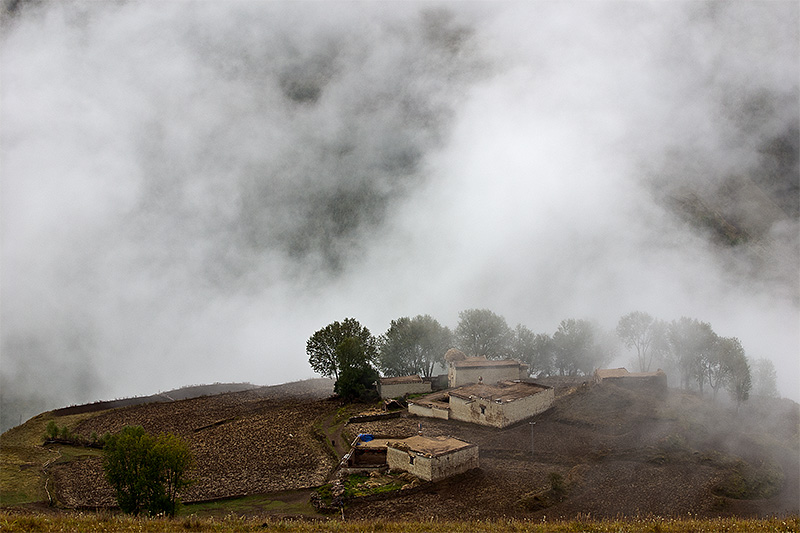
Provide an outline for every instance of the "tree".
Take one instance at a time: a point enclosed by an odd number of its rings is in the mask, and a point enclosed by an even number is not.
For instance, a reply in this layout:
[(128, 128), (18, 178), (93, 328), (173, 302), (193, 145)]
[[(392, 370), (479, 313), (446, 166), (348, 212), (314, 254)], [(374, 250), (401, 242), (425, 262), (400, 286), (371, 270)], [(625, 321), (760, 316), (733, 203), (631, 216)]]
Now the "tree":
[(429, 315), (419, 315), (413, 318), (403, 317), (392, 321), (388, 330), (379, 340), (379, 366), (385, 376), (402, 376), (414, 374), (418, 374), (424, 377), (431, 377), (436, 364), (442, 364), (444, 354), (452, 345), (452, 334), (449, 328), (443, 326)]
[(374, 395), (374, 383), (379, 377), (377, 371), (372, 367), (370, 362), (364, 355), (365, 351), (362, 339), (358, 337), (347, 337), (336, 347), (336, 357), (342, 363), (341, 372), (334, 386), (334, 392), (346, 401), (360, 400), (365, 401), (371, 400)]
[(179, 503), (178, 493), (192, 483), (184, 476), (193, 463), (193, 457), (186, 443), (173, 434), (167, 433), (158, 438), (153, 451), (153, 455), (160, 464), (160, 468), (163, 492), (160, 496), (160, 500), (156, 507), (156, 512), (165, 511), (168, 516), (174, 517)]
[(468, 356), (479, 356), (484, 355), (490, 358), (500, 358), (509, 352), (513, 334), (507, 324), (505, 318), (487, 309), (469, 309), (459, 313), (459, 322), (455, 332), (456, 346)]
[(750, 367), (747, 359), (743, 350), (736, 350), (731, 353), (729, 361), (730, 369), (729, 379), (727, 385), (729, 391), (737, 403), (737, 412), (743, 402), (748, 400), (752, 385)]
[(764, 358), (759, 358), (752, 364), (752, 370), (753, 394), (758, 396), (774, 398), (778, 398), (777, 381), (777, 377), (774, 365), (771, 360)]
[[(307, 342), (306, 350), (309, 357), (309, 363), (313, 370), (327, 377), (332, 377), (338, 381), (341, 370), (349, 364), (338, 359), (337, 352), (337, 348), (346, 338), (353, 337), (360, 339), (363, 350), (362, 356), (370, 363), (377, 358), (377, 345), (376, 341), (367, 328), (360, 325), (358, 321), (352, 318), (346, 318), (341, 322), (334, 322), (314, 333)], [(339, 356), (345, 352), (339, 352)]]
[(660, 349), (664, 344), (662, 339), (666, 329), (662, 323), (655, 319), (647, 313), (639, 311), (634, 311), (620, 318), (616, 330), (617, 334), (627, 348), (636, 348), (638, 368), (640, 372), (649, 372), (654, 356), (659, 354)]
[(116, 493), (119, 506), (126, 513), (137, 515), (145, 510), (152, 515), (163, 513), (174, 516), (178, 501), (177, 496), (178, 492), (190, 483), (185, 476), (192, 463), (192, 456), (186, 444), (177, 437), (171, 434), (162, 435), (157, 438), (147, 434), (141, 426), (126, 426), (117, 434), (108, 437), (104, 448), (104, 459), (103, 464), (106, 477)]
[(555, 358), (554, 365), (559, 374), (572, 376), (589, 374), (610, 358), (612, 349), (608, 338), (593, 324), (587, 320), (565, 319), (560, 324), (552, 338)]
[(680, 375), (682, 388), (688, 389), (693, 380), (697, 382), (701, 395), (703, 391), (703, 386), (706, 380), (705, 362), (710, 358), (716, 342), (717, 336), (709, 324), (692, 319), (683, 316), (680, 320), (671, 322), (667, 329), (667, 343), (669, 347), (670, 362), (678, 371)]
[[(717, 337), (713, 347), (706, 357), (702, 358), (701, 365), (706, 375), (707, 382), (712, 389), (714, 398), (716, 398), (719, 389), (724, 386), (728, 385), (734, 378), (734, 368), (736, 364), (740, 364), (739, 358), (744, 360), (746, 366), (746, 359), (743, 348), (740, 342), (737, 338), (731, 338)], [(749, 368), (747, 373), (749, 377)]]
[(528, 328), (522, 324), (518, 324), (513, 332), (513, 338), (510, 350), (512, 357), (528, 365), (529, 367), (529, 375), (546, 375), (550, 373), (554, 358), (554, 349), (551, 337), (546, 334), (535, 334)]

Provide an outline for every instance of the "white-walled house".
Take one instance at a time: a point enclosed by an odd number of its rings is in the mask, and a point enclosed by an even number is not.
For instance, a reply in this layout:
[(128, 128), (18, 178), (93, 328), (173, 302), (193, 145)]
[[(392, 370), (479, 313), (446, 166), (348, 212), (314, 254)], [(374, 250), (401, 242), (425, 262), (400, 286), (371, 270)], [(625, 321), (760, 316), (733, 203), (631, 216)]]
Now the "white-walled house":
[(404, 439), (387, 443), (387, 451), (386, 456), (388, 465), (391, 470), (403, 470), (421, 479), (428, 481), (437, 481), (479, 467), (479, 451), (477, 445), (449, 436), (430, 437), (418, 435)]

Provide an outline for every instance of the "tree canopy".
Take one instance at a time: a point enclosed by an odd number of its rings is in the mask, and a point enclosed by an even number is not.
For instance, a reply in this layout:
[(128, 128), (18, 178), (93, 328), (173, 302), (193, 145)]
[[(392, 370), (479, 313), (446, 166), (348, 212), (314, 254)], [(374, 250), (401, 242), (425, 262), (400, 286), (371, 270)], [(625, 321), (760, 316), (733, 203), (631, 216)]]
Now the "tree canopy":
[(459, 322), (455, 331), (456, 346), (468, 356), (479, 356), (484, 355), (489, 358), (503, 358), (510, 350), (513, 334), (506, 322), (505, 318), (487, 309), (468, 309), (459, 313)]
[(429, 315), (419, 315), (413, 318), (403, 317), (392, 321), (388, 330), (379, 340), (379, 367), (385, 376), (400, 376), (418, 374), (424, 377), (431, 377), (437, 363), (442, 364), (444, 354), (451, 346), (453, 337), (451, 331)]
[(368, 328), (362, 326), (355, 318), (346, 318), (340, 322), (336, 321), (315, 332), (307, 341), (306, 349), (312, 369), (323, 376), (332, 377), (338, 381), (342, 370), (355, 363), (351, 360), (343, 360), (342, 357), (352, 358), (354, 354), (350, 351), (336, 351), (340, 344), (347, 338), (356, 338), (360, 340), (360, 346), (362, 351), (357, 358), (362, 358), (371, 365), (377, 358), (377, 341), (371, 334)]
[(109, 436), (104, 447), (104, 470), (107, 479), (116, 492), (118, 504), (124, 512), (137, 515), (144, 511), (154, 515), (163, 513), (174, 517), (179, 501), (178, 493), (191, 483), (185, 476), (193, 461), (193, 457), (187, 445), (179, 438), (171, 434), (163, 434), (157, 437), (147, 434), (141, 426), (126, 426), (117, 434)]

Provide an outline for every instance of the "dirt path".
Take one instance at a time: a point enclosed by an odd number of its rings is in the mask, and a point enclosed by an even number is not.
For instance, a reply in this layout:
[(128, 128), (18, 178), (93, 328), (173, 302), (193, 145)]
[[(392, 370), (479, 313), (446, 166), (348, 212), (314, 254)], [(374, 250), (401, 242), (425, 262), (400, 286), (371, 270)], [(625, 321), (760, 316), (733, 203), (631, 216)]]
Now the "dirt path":
[(344, 420), (337, 422), (336, 421), (337, 412), (335, 411), (323, 419), (322, 426), (323, 433), (336, 453), (338, 458), (340, 459), (349, 451), (350, 447), (348, 442), (346, 442), (342, 432), (346, 421)]

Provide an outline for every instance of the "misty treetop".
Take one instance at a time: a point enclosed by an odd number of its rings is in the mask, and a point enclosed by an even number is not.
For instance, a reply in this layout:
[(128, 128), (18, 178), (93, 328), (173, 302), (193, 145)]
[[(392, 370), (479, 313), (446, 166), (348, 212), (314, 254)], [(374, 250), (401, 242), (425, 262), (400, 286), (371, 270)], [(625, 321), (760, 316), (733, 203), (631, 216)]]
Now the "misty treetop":
[(510, 329), (504, 317), (488, 309), (468, 309), (459, 313), (459, 321), (454, 333), (430, 315), (407, 316), (392, 320), (387, 331), (376, 338), (354, 318), (348, 318), (331, 324), (314, 333), (307, 343), (309, 362), (316, 372), (343, 382), (335, 388), (338, 395), (362, 399), (377, 376), (376, 367), (386, 376), (419, 375), (429, 379), (444, 364), (444, 354), (451, 348), (457, 348), (468, 356), (485, 356), (496, 359), (512, 358), (528, 365), (530, 376), (589, 376), (597, 369), (606, 366), (617, 357), (621, 344), (635, 353), (633, 368), (645, 373), (657, 366), (684, 390), (696, 390), (702, 395), (708, 387), (715, 399), (720, 390), (727, 390), (737, 403), (746, 401), (754, 387), (756, 395), (777, 396), (775, 369), (767, 358), (750, 363), (739, 338), (718, 336), (709, 323), (686, 317), (667, 322), (642, 311), (635, 311), (620, 317), (614, 331), (608, 331), (592, 320), (569, 318), (563, 319), (553, 334), (535, 333), (522, 323)]
[(401, 376), (417, 374), (426, 378), (432, 377), (436, 365), (442, 365), (445, 352), (452, 347), (453, 335), (449, 328), (443, 326), (435, 319), (429, 315), (419, 315), (413, 318), (402, 317), (392, 321), (388, 330), (379, 338), (379, 367), (385, 376)]

